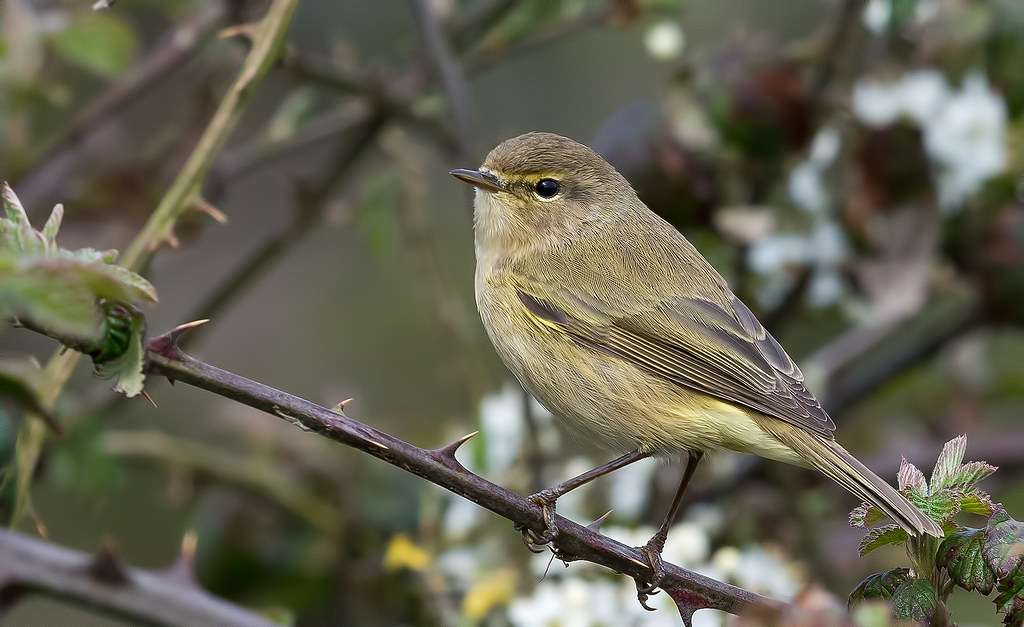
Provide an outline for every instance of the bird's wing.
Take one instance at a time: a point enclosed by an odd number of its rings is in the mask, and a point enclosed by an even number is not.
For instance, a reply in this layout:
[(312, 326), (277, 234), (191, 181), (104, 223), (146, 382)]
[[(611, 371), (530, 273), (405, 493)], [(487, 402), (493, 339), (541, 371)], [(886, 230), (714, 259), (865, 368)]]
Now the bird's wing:
[(701, 297), (680, 297), (626, 312), (593, 296), (573, 293), (563, 287), (549, 290), (531, 280), (517, 287), (520, 300), (531, 315), (547, 327), (565, 333), (581, 344), (620, 358), (667, 380), (724, 400), (739, 404), (779, 419), (819, 436), (832, 439), (835, 426), (818, 401), (805, 387), (801, 371), (743, 303), (730, 292), (726, 292), (727, 306)]

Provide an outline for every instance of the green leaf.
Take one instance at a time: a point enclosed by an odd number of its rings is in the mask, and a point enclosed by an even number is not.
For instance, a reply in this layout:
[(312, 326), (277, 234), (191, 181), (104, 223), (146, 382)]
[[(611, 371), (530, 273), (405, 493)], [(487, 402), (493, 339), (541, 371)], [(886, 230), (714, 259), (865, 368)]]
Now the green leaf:
[(956, 474), (962, 463), (967, 445), (967, 435), (961, 435), (945, 443), (936, 461), (929, 484), (931, 491), (936, 491), (947, 486), (950, 481)]
[(43, 228), (41, 234), (52, 248), (56, 249), (56, 236), (61, 225), (64, 213), (63, 205), (58, 203), (54, 207)]
[(1006, 615), (1002, 623), (1008, 625), (1021, 625), (1024, 621), (1024, 569), (1018, 569), (1012, 576), (1000, 582), (997, 588), (998, 594), (994, 600), (998, 612)]
[(880, 508), (868, 503), (864, 502), (851, 512), (849, 520), (850, 527), (869, 527), (889, 518)]
[(909, 500), (924, 514), (941, 524), (949, 520), (960, 511), (961, 493), (947, 489), (943, 489), (933, 494), (928, 495), (914, 491), (909, 492)]
[(936, 593), (930, 582), (923, 579), (911, 579), (898, 586), (892, 597), (894, 612), (897, 618), (901, 620), (912, 620), (930, 622), (937, 607)]
[(985, 541), (985, 529), (967, 529), (952, 534), (943, 541), (938, 550), (936, 564), (941, 567), (945, 567), (953, 581), (958, 585), (968, 591), (977, 590), (986, 595), (991, 592), (995, 583), (995, 574), (987, 562), (983, 553)]
[(897, 475), (899, 489), (903, 490), (907, 489), (923, 493), (927, 493), (927, 483), (922, 472), (904, 458), (902, 458), (900, 468)]
[(0, 312), (5, 316), (13, 316), (59, 335), (89, 340), (93, 340), (99, 337), (100, 314), (95, 295), (89, 288), (60, 268), (50, 264), (44, 257), (33, 263), (24, 264), (0, 252)]
[(861, 542), (860, 547), (860, 555), (862, 556), (882, 546), (889, 545), (901, 545), (905, 543), (909, 537), (906, 531), (897, 525), (893, 524), (870, 530), (865, 536)]
[(17, 225), (29, 223), (27, 215), (20, 201), (8, 183), (4, 181), (2, 191), (2, 201), (6, 219)]
[(1024, 523), (1012, 519), (1005, 511), (1001, 505), (996, 505), (996, 511), (990, 519), (986, 531), (986, 536), (983, 551), (986, 560), (998, 578), (1002, 580), (1021, 570), (1024, 563)]
[(995, 507), (989, 495), (981, 490), (975, 490), (965, 494), (961, 497), (960, 506), (961, 510), (967, 512), (981, 515), (989, 517), (994, 513)]
[(867, 599), (887, 599), (891, 598), (896, 589), (910, 578), (909, 569), (900, 567), (892, 569), (883, 573), (876, 573), (869, 576), (859, 583), (850, 594), (848, 600), (848, 606), (852, 606), (862, 600)]
[(977, 461), (966, 464), (959, 467), (956, 472), (948, 481), (948, 487), (955, 488), (973, 488), (976, 483), (981, 480), (994, 473), (998, 468), (982, 461)]
[(144, 352), (143, 339), (145, 332), (145, 318), (137, 309), (117, 303), (105, 303), (106, 315), (104, 339), (91, 354), (98, 374), (103, 378), (117, 378), (114, 391), (123, 393), (130, 398), (142, 392), (144, 385)]
[(107, 76), (114, 76), (120, 73), (130, 65), (135, 55), (137, 44), (135, 35), (130, 27), (114, 13), (107, 12), (82, 13), (68, 28), (52, 37), (50, 43), (55, 51), (70, 62)]

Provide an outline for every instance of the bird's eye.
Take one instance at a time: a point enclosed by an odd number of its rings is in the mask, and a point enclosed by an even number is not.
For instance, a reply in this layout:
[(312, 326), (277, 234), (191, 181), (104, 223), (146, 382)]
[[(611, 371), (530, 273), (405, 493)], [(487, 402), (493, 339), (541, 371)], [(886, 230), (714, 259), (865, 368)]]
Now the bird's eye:
[(539, 180), (535, 187), (536, 193), (543, 198), (552, 198), (559, 192), (560, 188), (558, 181), (548, 178)]

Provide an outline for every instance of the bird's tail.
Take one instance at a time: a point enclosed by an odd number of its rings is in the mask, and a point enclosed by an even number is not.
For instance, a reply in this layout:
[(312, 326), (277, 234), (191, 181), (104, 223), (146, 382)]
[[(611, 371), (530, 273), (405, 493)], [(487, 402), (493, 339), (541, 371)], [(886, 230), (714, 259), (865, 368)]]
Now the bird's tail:
[(761, 427), (792, 449), (810, 465), (835, 481), (855, 495), (879, 508), (910, 534), (916, 536), (926, 534), (941, 538), (944, 534), (937, 524), (901, 495), (889, 484), (876, 475), (834, 440), (826, 439), (779, 420), (766, 417), (759, 421)]

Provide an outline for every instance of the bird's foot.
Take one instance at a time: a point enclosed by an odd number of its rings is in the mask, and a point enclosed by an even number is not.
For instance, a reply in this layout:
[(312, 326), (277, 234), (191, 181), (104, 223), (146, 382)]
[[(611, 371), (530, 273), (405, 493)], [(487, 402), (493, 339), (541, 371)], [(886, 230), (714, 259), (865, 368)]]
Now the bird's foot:
[(535, 553), (539, 553), (554, 540), (558, 533), (557, 526), (554, 517), (556, 501), (559, 496), (548, 488), (527, 498), (542, 508), (544, 527), (544, 531), (538, 532), (520, 525), (516, 525), (516, 530), (522, 533), (524, 542), (528, 549)]
[(652, 537), (650, 541), (642, 547), (637, 548), (646, 556), (648, 564), (651, 570), (651, 578), (645, 581), (636, 580), (638, 600), (643, 608), (649, 611), (656, 610), (647, 604), (648, 598), (658, 593), (660, 584), (665, 575), (664, 564), (661, 554), (664, 548), (665, 536), (660, 533)]

